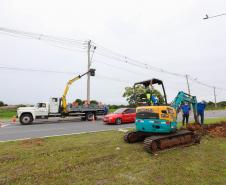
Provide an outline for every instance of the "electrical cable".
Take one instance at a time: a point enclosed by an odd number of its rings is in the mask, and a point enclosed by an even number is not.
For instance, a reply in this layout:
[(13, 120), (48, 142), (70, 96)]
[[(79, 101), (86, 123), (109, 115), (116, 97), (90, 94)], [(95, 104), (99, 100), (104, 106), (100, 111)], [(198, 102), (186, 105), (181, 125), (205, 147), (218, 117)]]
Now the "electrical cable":
[[(81, 51), (85, 49), (88, 41), (65, 38), (66, 37), (58, 37), (30, 32), (19, 31), (17, 30), (0, 27), (0, 33), (1, 33), (16, 37), (19, 35), (28, 38), (46, 41), (51, 42), (55, 42), (64, 45), (72, 47), (76, 47), (82, 50), (77, 50), (77, 51)], [(131, 58), (113, 51), (93, 42), (95, 44), (92, 56), (93, 59), (94, 50), (95, 50), (97, 46), (101, 50), (97, 50), (96, 53), (101, 56), (109, 58), (114, 60), (119, 61), (144, 69), (167, 74), (175, 76), (180, 77), (186, 78), (186, 75), (168, 71), (164, 69), (156, 67), (151, 65)], [(190, 76), (189, 75), (189, 79), (203, 86), (205, 86), (209, 88), (213, 88), (214, 86), (204, 83)], [(58, 46), (54, 45), (52, 46), (58, 47), (60, 48), (74, 51), (76, 49), (73, 49), (58, 45)], [(216, 89), (220, 90), (226, 90), (224, 89), (219, 87), (215, 87)], [(226, 14), (226, 13), (214, 16), (213, 17), (221, 16)]]
[(223, 13), (218, 15), (212, 16), (208, 16), (206, 13), (206, 17), (203, 18), (203, 20), (210, 19), (210, 18), (214, 18), (226, 15), (226, 13)]
[[(6, 66), (2, 66), (2, 64), (0, 64), (0, 69), (5, 70), (12, 70), (19, 71), (34, 72), (40, 72), (49, 73), (64, 74), (77, 75), (79, 75), (73, 72), (60, 71), (50, 70), (37, 69), (29, 68), (12, 67)], [(108, 76), (100, 75), (99, 74), (95, 76), (97, 76), (97, 78), (107, 80), (105, 79), (110, 80), (124, 83), (131, 84), (134, 82), (124, 81), (120, 79), (114, 78)]]

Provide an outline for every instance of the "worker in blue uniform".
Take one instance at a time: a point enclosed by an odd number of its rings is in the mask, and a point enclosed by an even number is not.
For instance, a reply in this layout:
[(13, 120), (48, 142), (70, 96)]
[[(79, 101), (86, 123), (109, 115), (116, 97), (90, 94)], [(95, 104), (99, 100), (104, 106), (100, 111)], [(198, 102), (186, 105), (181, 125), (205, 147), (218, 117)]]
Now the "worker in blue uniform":
[(152, 95), (151, 98), (151, 102), (152, 100), (153, 105), (159, 105), (159, 100), (157, 96), (156, 95)]
[(198, 103), (197, 102), (197, 107), (198, 119), (200, 116), (201, 120), (201, 124), (204, 124), (204, 111), (206, 107), (206, 103), (203, 101)]
[(104, 115), (107, 115), (109, 110), (107, 106), (105, 104), (104, 109)]
[(186, 120), (186, 124), (188, 124), (189, 118), (189, 114), (191, 109), (189, 105), (186, 103), (184, 103), (181, 107), (183, 119), (182, 121), (183, 127)]
[(152, 105), (159, 105), (159, 101), (158, 97), (154, 94), (153, 93), (148, 87), (146, 90), (146, 97), (148, 101), (149, 104)]

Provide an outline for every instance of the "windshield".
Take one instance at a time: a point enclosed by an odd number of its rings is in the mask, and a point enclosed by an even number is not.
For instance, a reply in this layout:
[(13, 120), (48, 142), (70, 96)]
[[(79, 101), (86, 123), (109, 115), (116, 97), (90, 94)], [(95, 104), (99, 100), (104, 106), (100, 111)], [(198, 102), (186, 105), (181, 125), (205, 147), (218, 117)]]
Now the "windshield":
[(40, 108), (46, 108), (46, 103), (37, 103), (35, 107)]
[(122, 113), (127, 109), (125, 108), (121, 108), (119, 109), (118, 109), (113, 113), (118, 114)]

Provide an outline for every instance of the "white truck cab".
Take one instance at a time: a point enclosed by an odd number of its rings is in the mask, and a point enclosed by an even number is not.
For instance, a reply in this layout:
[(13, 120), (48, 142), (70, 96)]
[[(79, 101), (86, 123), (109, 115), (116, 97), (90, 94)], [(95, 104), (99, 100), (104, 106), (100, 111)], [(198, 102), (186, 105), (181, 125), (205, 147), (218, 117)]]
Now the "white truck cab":
[(56, 114), (60, 112), (60, 98), (50, 98), (50, 102), (45, 102), (37, 103), (35, 106), (31, 107), (19, 107), (17, 110), (17, 117), (18, 117), (21, 124), (26, 125), (31, 123), (36, 119), (44, 119), (49, 117), (49, 114)]

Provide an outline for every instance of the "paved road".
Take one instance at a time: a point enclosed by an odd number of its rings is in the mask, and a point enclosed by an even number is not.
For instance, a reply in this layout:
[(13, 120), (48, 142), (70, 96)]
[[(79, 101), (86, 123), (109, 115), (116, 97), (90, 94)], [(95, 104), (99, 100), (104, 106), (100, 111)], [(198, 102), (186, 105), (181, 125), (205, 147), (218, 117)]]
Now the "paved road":
[[(134, 123), (119, 125), (105, 125), (100, 119), (94, 122), (81, 122), (79, 118), (75, 118), (68, 120), (57, 119), (53, 118), (55, 119), (50, 119), (46, 121), (41, 121), (33, 123), (35, 124), (25, 126), (21, 125), (18, 123), (13, 124), (11, 123), (5, 123), (1, 124), (0, 133), (0, 141), (16, 140), (21, 139), (52, 136), (61, 135), (66, 135), (85, 132), (90, 132), (108, 130), (115, 130), (121, 128), (123, 128), (134, 127)], [(206, 118), (211, 118), (226, 117), (226, 110), (224, 111), (207, 111), (206, 114)], [(181, 115), (179, 115), (179, 120), (181, 120)]]

